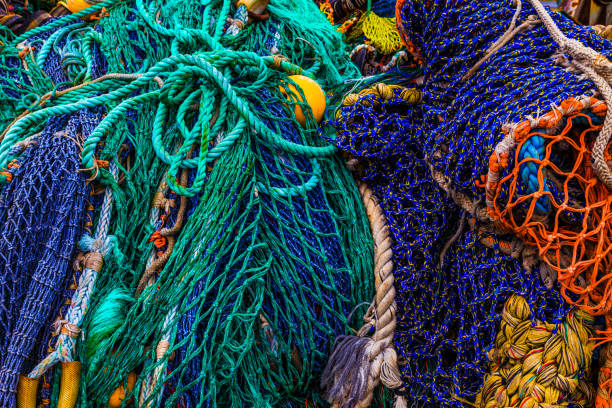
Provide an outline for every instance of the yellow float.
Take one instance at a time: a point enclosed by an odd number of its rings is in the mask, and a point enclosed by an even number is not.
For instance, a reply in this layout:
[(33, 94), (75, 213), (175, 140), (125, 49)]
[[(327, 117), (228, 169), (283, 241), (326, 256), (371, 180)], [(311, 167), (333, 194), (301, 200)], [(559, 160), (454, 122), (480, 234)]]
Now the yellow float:
[[(307, 105), (311, 108), (312, 114), (316, 122), (320, 123), (323, 117), (326, 107), (326, 99), (325, 94), (320, 86), (315, 80), (303, 75), (292, 75), (287, 77), (296, 84), (302, 91), (305, 97)], [(299, 104), (304, 102), (299, 92), (293, 84), (287, 84), (290, 93), (282, 86), (280, 86), (281, 93), (289, 100), (296, 104), (294, 110), (295, 118), (302, 126), (306, 126), (306, 118), (301, 106)]]
[(64, 5), (65, 3), (65, 7), (73, 13), (75, 13), (88, 8), (92, 6), (93, 5), (89, 3), (84, 0), (65, 0)]
[(115, 390), (109, 399), (108, 404), (110, 408), (119, 408), (126, 397), (126, 395), (130, 393), (134, 386), (136, 382), (136, 376), (135, 372), (130, 372), (127, 382), (127, 392), (126, 392), (123, 381)]

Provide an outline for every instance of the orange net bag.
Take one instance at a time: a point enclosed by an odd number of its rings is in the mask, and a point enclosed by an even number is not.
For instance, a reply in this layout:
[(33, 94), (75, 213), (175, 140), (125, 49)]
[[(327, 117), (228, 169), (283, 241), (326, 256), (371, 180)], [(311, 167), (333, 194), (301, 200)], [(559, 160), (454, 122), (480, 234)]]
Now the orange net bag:
[[(505, 137), (490, 157), (486, 186), (486, 200), (490, 217), (523, 240), (526, 246), (534, 248), (552, 274), (556, 273), (564, 299), (594, 314), (610, 313), (612, 306), (612, 273), (608, 273), (612, 264), (612, 196), (591, 169), (591, 147), (606, 112), (606, 105), (594, 98), (584, 97), (578, 99), (570, 98), (541, 117), (529, 119), (505, 128)], [(606, 160), (611, 156), (608, 148)]]

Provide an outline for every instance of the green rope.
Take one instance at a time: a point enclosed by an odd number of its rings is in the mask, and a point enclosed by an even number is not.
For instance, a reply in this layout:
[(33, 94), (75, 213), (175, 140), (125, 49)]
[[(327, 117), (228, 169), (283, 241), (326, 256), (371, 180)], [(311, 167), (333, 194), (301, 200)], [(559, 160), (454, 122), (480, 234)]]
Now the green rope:
[[(6, 126), (29, 107), (27, 114), (7, 127), (0, 144), (0, 168), (4, 169), (21, 154), (13, 148), (58, 115), (71, 115), (87, 108), (107, 112), (82, 144), (82, 168), (88, 171), (96, 188), (106, 184), (113, 194), (113, 207), (108, 233), (116, 237), (122, 260), (108, 259), (99, 274), (82, 329), (86, 340), (78, 342), (76, 353), (83, 366), (79, 406), (105, 405), (117, 386), (124, 384), (130, 372), (136, 372), (139, 380), (129, 394), (137, 407), (150, 401), (168, 407), (192, 397), (196, 406), (287, 406), (290, 401), (320, 401), (316, 382), (334, 338), (358, 324), (357, 317), (347, 320), (353, 306), (370, 299), (372, 292), (372, 242), (368, 224), (355, 183), (333, 147), (320, 139), (304, 92), (289, 76), (304, 75), (316, 80), (325, 90), (341, 88), (359, 73), (349, 60), (341, 35), (330, 26), (311, 0), (272, 0), (267, 9), (270, 19), (250, 24), (235, 35), (225, 35), (226, 18), (236, 11), (230, 0), (106, 1), (43, 26), (7, 42), (0, 57), (15, 59), (14, 44), (27, 40), (37, 44), (31, 70), (40, 69), (40, 83), (17, 90), (0, 122)], [(165, 264), (153, 274), (153, 283), (137, 294), (137, 287), (160, 250), (151, 243), (155, 232), (173, 226), (181, 200), (188, 200), (186, 214)], [(45, 73), (58, 54), (70, 55), (64, 71), (68, 82), (52, 83)], [(110, 15), (95, 23), (76, 20), (106, 6)], [(135, 296), (119, 305), (106, 304), (120, 289)], [(154, 350), (162, 338), (170, 342), (167, 354), (159, 360)], [(101, 310), (117, 311), (116, 322), (95, 314)], [(149, 206), (161, 193), (170, 208)], [(116, 182), (103, 163), (108, 161), (120, 171)], [(293, 115), (298, 108), (308, 117), (303, 127)], [(94, 79), (101, 69), (100, 54), (104, 57), (106, 78)], [(27, 85), (30, 72), (20, 65), (18, 73)], [(153, 385), (150, 378), (160, 370), (160, 379)], [(262, 317), (270, 324), (267, 333), (261, 326)], [(189, 176), (186, 184), (180, 180), (185, 171)]]

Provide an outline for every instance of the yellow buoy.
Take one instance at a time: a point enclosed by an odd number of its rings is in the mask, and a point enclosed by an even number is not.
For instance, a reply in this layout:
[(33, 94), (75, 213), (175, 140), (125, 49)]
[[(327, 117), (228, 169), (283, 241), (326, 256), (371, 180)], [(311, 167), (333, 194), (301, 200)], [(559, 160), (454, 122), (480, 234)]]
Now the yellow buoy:
[(83, 0), (65, 0), (66, 8), (67, 8), (73, 13), (75, 13), (90, 7), (93, 5)]
[[(306, 99), (305, 103), (310, 106), (313, 116), (317, 123), (320, 123), (324, 114), (326, 106), (326, 98), (322, 89), (318, 83), (309, 77), (301, 75), (292, 75), (288, 77), (299, 87), (300, 87)], [(291, 96), (283, 86), (279, 87), (285, 98), (299, 104), (295, 106), (294, 112), (296, 119), (302, 126), (306, 126), (306, 120), (305, 115), (299, 103), (304, 102), (299, 92), (292, 83), (286, 87), (291, 91)]]
[(268, 4), (268, 0), (238, 0), (236, 4), (237, 7), (243, 5), (252, 13), (259, 15), (263, 14)]
[(127, 393), (124, 387), (123, 381), (120, 386), (115, 390), (109, 399), (108, 404), (110, 408), (120, 408), (121, 404), (126, 397), (126, 395), (130, 393), (134, 386), (136, 382), (136, 376), (135, 372), (130, 372), (128, 377), (127, 384)]

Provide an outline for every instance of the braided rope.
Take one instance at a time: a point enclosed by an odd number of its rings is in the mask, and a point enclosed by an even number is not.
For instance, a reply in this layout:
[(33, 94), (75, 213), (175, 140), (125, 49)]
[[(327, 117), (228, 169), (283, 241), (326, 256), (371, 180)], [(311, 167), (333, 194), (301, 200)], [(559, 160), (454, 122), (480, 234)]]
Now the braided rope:
[(537, 320), (533, 322), (530, 308), (524, 297), (513, 295), (505, 302), (502, 319), (494, 348), (488, 352), (488, 357), (491, 362), (491, 373), (485, 377), (484, 384), (476, 400), (476, 407), (505, 407), (516, 406), (525, 407), (552, 406), (564, 406), (571, 403), (589, 406), (594, 396), (594, 391), (590, 381), (590, 371), (594, 342), (588, 339), (592, 332), (593, 319), (591, 315), (579, 309), (572, 310), (563, 322), (557, 325)]
[(397, 355), (393, 345), (394, 330), (396, 325), (396, 312), (395, 291), (394, 287), (392, 241), (384, 213), (377, 199), (365, 183), (360, 183), (359, 188), (373, 234), (375, 250), (374, 265), (376, 295), (373, 303), (375, 307), (375, 332), (368, 353), (370, 357), (370, 367), (367, 390), (367, 394), (359, 401), (358, 407), (365, 407), (369, 406), (373, 396), (373, 392), (380, 380), (387, 388), (395, 389), (402, 385), (398, 368)]
[(226, 31), (226, 35), (235, 35), (239, 33), (243, 29), (247, 22), (248, 18), (248, 11), (246, 6), (240, 5), (237, 9), (232, 20), (231, 18), (231, 24)]
[(612, 25), (606, 25), (608, 26), (600, 25), (591, 26), (591, 28), (599, 35), (608, 40), (612, 40)]
[[(152, 249), (148, 262), (146, 271), (143, 275), (139, 284), (137, 294), (155, 282), (156, 273), (159, 272), (167, 261), (172, 251), (175, 238), (182, 228), (184, 214), (186, 209), (186, 197), (181, 196), (177, 219), (172, 228), (162, 228), (159, 232), (160, 236), (167, 237), (168, 241), (167, 248), (163, 256), (156, 259), (156, 250)], [(165, 364), (158, 364), (152, 372), (148, 374), (144, 381), (140, 391), (139, 400), (139, 404), (146, 408), (150, 408), (157, 405), (161, 399), (163, 394), (159, 393), (156, 399), (150, 398), (154, 393), (155, 388), (166, 366)], [(174, 320), (177, 312), (176, 306), (165, 316), (162, 330), (164, 334), (158, 343), (155, 349), (155, 357), (157, 362), (163, 359), (169, 349), (172, 332), (172, 328), (171, 324)], [(154, 224), (159, 216), (161, 203), (165, 199), (164, 195), (167, 194), (169, 189), (164, 177), (156, 195), (156, 199), (151, 210), (151, 224)], [(181, 185), (185, 186), (187, 183), (188, 172), (184, 169), (181, 175)], [(169, 204), (164, 212), (169, 213)]]
[[(139, 404), (147, 408), (151, 408), (158, 405), (162, 395), (160, 392), (155, 400), (151, 398), (166, 366), (165, 364), (157, 364), (151, 374), (146, 377), (139, 398)], [(176, 318), (177, 307), (174, 307), (165, 317), (163, 325), (163, 336), (158, 343), (155, 350), (155, 357), (158, 362), (164, 358), (169, 350), (172, 332), (171, 322)]]
[[(357, 336), (340, 336), (330, 356), (328, 364), (322, 377), (321, 384), (326, 393), (328, 401), (338, 408), (364, 408), (369, 406), (373, 397), (374, 390), (381, 382), (386, 388), (395, 389), (401, 387), (402, 383), (397, 361), (397, 354), (393, 346), (393, 339), (396, 322), (396, 307), (394, 285), (392, 240), (384, 213), (377, 199), (365, 183), (359, 183), (359, 189), (370, 225), (374, 246), (374, 268), (376, 295), (364, 318), (366, 324), (358, 331)], [(371, 338), (366, 337), (373, 327), (375, 332)]]

